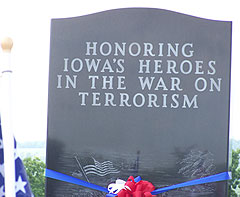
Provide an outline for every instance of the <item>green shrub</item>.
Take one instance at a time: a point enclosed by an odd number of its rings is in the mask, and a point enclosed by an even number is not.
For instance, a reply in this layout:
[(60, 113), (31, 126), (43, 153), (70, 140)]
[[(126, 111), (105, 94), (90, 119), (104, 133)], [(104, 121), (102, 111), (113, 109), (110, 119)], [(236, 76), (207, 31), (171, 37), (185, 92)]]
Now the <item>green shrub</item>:
[(33, 157), (35, 158), (28, 157), (23, 160), (24, 165), (27, 173), (29, 182), (31, 186), (32, 191), (35, 197), (44, 197), (45, 195), (45, 163), (38, 158), (39, 157)]

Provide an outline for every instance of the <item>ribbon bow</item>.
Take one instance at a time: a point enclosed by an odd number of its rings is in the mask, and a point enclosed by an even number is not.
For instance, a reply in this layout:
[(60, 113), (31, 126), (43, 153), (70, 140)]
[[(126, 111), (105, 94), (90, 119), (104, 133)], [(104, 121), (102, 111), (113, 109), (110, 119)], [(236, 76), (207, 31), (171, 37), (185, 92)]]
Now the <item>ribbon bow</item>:
[(155, 188), (152, 183), (151, 183), (147, 181), (141, 180), (137, 182), (136, 183), (133, 176), (130, 176), (125, 184), (123, 189), (118, 193), (117, 194), (118, 197), (153, 197), (155, 196), (150, 193), (155, 190)]

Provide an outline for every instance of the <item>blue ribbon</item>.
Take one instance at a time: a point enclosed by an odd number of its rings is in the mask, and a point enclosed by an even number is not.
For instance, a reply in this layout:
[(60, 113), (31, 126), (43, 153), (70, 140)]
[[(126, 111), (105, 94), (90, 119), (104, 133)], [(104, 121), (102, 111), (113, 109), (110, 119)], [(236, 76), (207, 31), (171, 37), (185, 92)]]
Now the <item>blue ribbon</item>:
[(167, 191), (171, 190), (188, 186), (192, 186), (195, 185), (208, 183), (222, 181), (226, 180), (230, 180), (231, 178), (231, 172), (224, 172), (222, 173), (218, 173), (220, 174), (213, 175), (206, 177), (197, 179), (182, 183), (166, 187), (155, 190), (151, 192), (152, 195), (156, 195)]
[[(224, 172), (222, 173), (221, 173), (198, 179), (193, 180), (178, 184), (162, 188), (155, 190), (151, 192), (152, 195), (156, 195), (171, 190), (184, 187), (202, 184), (215, 182), (229, 180), (231, 179), (231, 172)], [(58, 180), (63, 181), (74, 184), (78, 185), (103, 192), (108, 193), (108, 192), (107, 188), (102, 187), (85, 181), (66, 175), (49, 169), (46, 169), (45, 176), (49, 178), (52, 178)], [(141, 180), (141, 177), (136, 177), (135, 180), (135, 182), (137, 182)], [(107, 194), (108, 197), (116, 196), (117, 195)]]
[(107, 193), (108, 193), (108, 192), (107, 188), (102, 187), (85, 181), (69, 176), (52, 170), (48, 169), (46, 169), (45, 174), (46, 177), (51, 178), (62, 181), (78, 185), (89, 188), (100, 191)]

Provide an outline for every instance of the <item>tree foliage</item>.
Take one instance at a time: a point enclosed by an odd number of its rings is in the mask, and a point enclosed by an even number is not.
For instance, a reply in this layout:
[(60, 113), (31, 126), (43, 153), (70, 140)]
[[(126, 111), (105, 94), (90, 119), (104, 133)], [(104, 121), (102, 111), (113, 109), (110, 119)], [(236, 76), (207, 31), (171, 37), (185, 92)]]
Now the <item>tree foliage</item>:
[(28, 177), (31, 187), (34, 196), (39, 197), (44, 197), (45, 195), (45, 178), (44, 174), (45, 170), (45, 163), (38, 158), (39, 157), (33, 157), (35, 158), (27, 157), (29, 158), (25, 158), (23, 161)]
[(232, 180), (229, 181), (229, 196), (232, 197), (236, 197), (240, 194), (237, 195), (236, 191), (240, 189), (240, 169), (239, 165), (240, 153), (240, 149), (236, 149), (238, 150), (232, 150), (232, 161), (230, 166), (230, 170), (232, 173)]

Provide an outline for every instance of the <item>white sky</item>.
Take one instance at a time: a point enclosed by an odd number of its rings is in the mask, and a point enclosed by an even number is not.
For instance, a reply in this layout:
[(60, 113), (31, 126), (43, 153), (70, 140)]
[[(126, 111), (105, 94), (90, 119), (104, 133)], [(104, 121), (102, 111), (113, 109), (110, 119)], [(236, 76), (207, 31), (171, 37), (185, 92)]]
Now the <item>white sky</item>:
[(240, 53), (240, 19), (239, 4), (237, 0), (201, 0), (197, 1), (189, 0), (121, 0), (117, 1), (109, 0), (88, 0), (84, 1), (80, 0), (75, 1), (71, 0), (62, 1), (50, 0), (46, 1), (22, 0), (21, 1), (1, 0), (0, 23), (0, 39), (9, 36), (14, 40), (14, 46), (12, 52), (13, 82), (13, 127), (16, 138), (20, 141), (24, 141), (45, 140), (47, 128), (47, 105), (48, 83), (50, 24), (51, 18), (58, 18), (78, 16), (89, 14), (110, 9), (130, 7), (149, 7), (165, 9), (209, 19), (229, 21), (233, 21), (232, 58), (232, 69), (231, 110), (230, 135), (236, 139), (240, 139), (239, 123), (240, 119), (240, 93), (238, 85), (240, 84), (240, 61), (238, 60)]

